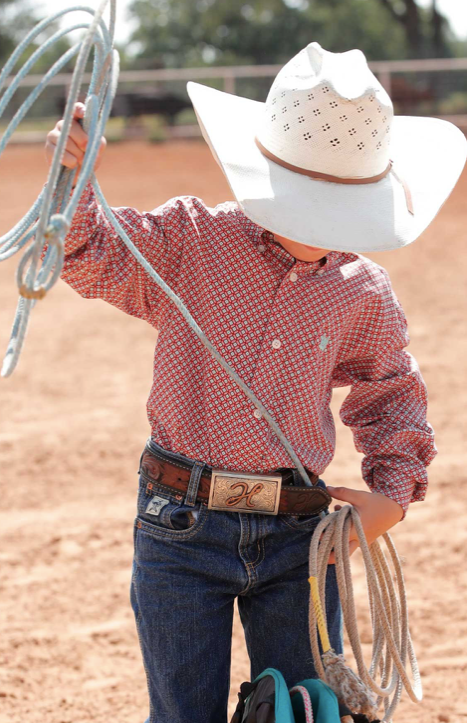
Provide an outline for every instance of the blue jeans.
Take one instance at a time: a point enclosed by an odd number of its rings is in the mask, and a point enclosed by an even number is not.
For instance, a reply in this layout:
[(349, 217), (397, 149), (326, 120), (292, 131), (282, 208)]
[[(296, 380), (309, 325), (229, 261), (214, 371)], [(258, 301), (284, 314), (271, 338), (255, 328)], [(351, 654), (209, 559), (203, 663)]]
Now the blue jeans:
[[(130, 596), (138, 633), (148, 685), (150, 713), (146, 723), (226, 723), (230, 676), (232, 624), (236, 597), (251, 665), (251, 680), (268, 667), (279, 669), (290, 687), (299, 680), (316, 676), (309, 643), (308, 626), (309, 587), (308, 578), (308, 553), (312, 533), (319, 521), (319, 516), (300, 518), (249, 513), (210, 511), (205, 504), (196, 501), (198, 472), (193, 472), (185, 499), (146, 488), (148, 480), (141, 474), (140, 479), (134, 533), (134, 554)], [(342, 652), (342, 634), (341, 613), (334, 566), (330, 565), (327, 572), (326, 591), (326, 612), (331, 644), (337, 652)], [(174, 460), (187, 460), (185, 456), (166, 452)]]

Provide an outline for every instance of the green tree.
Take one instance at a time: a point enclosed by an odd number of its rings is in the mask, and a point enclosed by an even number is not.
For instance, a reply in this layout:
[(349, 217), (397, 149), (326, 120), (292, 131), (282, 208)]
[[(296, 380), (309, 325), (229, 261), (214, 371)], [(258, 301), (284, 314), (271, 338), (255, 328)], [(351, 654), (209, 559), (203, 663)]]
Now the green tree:
[(27, 17), (24, 11), (24, 4), (19, 0), (0, 0), (0, 67), (2, 67), (20, 39), (28, 29)]
[(315, 39), (328, 50), (340, 51), (360, 47), (370, 59), (402, 58), (434, 54), (429, 50), (435, 43), (438, 51), (442, 44), (446, 55), (448, 26), (436, 7), (435, 0), (431, 10), (422, 9), (412, 0), (133, 0), (129, 10), (139, 23), (132, 37), (133, 47), (137, 47), (136, 64), (145, 67), (189, 67), (201, 65), (282, 63), (290, 58), (299, 49)]
[(408, 48), (412, 57), (441, 57), (452, 54), (449, 41), (451, 34), (449, 24), (446, 19), (439, 11), (437, 5), (437, 0), (431, 0), (431, 9), (427, 10), (420, 7), (415, 0), (380, 0), (394, 21), (400, 24), (404, 31)]
[[(35, 13), (31, 0), (0, 0), (0, 69), (4, 65), (17, 45), (26, 35), (41, 19)], [(48, 51), (43, 55), (33, 68), (33, 72), (40, 73), (45, 72), (71, 45), (65, 36), (60, 40)], [(58, 29), (58, 24), (53, 24), (46, 29), (27, 50), (18, 63), (17, 68), (25, 60), (49, 37)]]
[[(37, 17), (31, 0), (0, 0), (0, 68), (4, 66), (9, 57), (18, 44), (37, 23), (41, 18)], [(60, 114), (63, 103), (64, 91), (60, 86), (49, 86), (42, 93), (36, 101), (28, 114), (28, 119), (42, 117), (55, 117)], [(34, 65), (31, 72), (37, 74), (44, 74), (71, 45), (65, 35), (47, 51), (41, 57)], [(13, 73), (17, 72), (23, 64), (58, 28), (58, 24), (54, 23), (45, 29), (26, 50), (15, 66)], [(9, 120), (19, 108), (31, 91), (31, 87), (19, 87), (13, 96), (2, 118), (2, 122)], [(71, 71), (76, 61), (72, 60), (62, 71)]]

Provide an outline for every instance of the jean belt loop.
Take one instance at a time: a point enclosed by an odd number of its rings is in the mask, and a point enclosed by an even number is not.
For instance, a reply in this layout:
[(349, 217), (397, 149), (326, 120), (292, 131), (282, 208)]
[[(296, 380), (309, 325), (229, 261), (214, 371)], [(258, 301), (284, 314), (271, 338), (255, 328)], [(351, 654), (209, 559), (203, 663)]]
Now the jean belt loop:
[(296, 486), (300, 486), (301, 482), (301, 478), (297, 469), (294, 468), (292, 471), (293, 477), (293, 485)]
[(201, 476), (205, 466), (204, 462), (195, 461), (192, 468), (189, 482), (188, 487), (185, 498), (184, 503), (185, 504), (191, 507), (195, 507)]
[(138, 474), (141, 474), (141, 465), (144, 453), (145, 453), (147, 449), (150, 449), (150, 437), (147, 441), (142, 453), (141, 453), (140, 457), (138, 470)]

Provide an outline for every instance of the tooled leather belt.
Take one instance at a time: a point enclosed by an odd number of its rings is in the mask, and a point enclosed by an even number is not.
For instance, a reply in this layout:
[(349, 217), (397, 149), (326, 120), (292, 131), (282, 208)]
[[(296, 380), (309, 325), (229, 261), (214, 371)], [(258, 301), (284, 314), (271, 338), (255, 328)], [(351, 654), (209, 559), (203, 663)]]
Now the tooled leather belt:
[[(239, 512), (255, 512), (267, 514), (277, 514), (305, 516), (318, 514), (326, 509), (332, 500), (323, 483), (316, 474), (308, 472), (313, 487), (299, 486), (293, 485), (293, 469), (281, 469), (264, 475), (224, 470), (217, 470), (205, 465), (199, 480), (197, 499), (212, 509)], [(172, 460), (147, 445), (142, 455), (139, 471), (147, 485), (147, 489), (157, 495), (157, 491), (182, 494), (187, 492), (193, 465), (186, 460)]]

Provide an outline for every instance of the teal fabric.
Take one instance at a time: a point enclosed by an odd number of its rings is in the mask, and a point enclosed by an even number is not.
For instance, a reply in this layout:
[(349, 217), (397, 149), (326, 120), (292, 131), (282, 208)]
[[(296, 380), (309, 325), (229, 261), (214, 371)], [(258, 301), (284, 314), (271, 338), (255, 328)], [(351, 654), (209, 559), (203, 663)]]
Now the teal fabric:
[(275, 711), (276, 723), (295, 723), (289, 692), (284, 678), (278, 670), (271, 668), (267, 668), (252, 682), (255, 682), (269, 675), (275, 679)]
[[(318, 679), (306, 679), (295, 684), (306, 688), (310, 695), (313, 711), (314, 723), (340, 723), (339, 708), (337, 697), (332, 689), (322, 681)], [(292, 705), (295, 723), (305, 723), (305, 715), (303, 702), (300, 696), (297, 695), (292, 697)]]
[[(284, 678), (278, 670), (271, 668), (267, 668), (255, 680), (255, 682), (269, 675), (275, 679), (275, 711), (276, 723), (305, 723), (305, 714), (303, 701), (300, 695), (295, 695), (291, 698)], [(306, 679), (295, 684), (305, 687), (309, 693), (312, 705), (314, 719), (314, 723), (340, 723), (338, 700), (332, 689), (319, 679)]]

